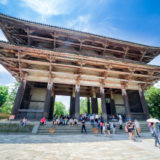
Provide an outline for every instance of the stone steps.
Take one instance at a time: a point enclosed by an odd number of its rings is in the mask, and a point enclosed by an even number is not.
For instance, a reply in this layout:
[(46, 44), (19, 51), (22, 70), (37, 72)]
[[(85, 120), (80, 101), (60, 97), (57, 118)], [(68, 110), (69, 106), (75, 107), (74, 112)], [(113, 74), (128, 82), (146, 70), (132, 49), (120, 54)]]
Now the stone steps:
[[(46, 124), (48, 125), (41, 126), (39, 127), (38, 132), (37, 134), (44, 135), (74, 135), (81, 134), (81, 124), (79, 124), (75, 126), (54, 126), (51, 124)], [(142, 122), (144, 123), (140, 123), (141, 128), (141, 132), (148, 132), (149, 130), (148, 126), (146, 122)], [(90, 123), (86, 123), (86, 126), (87, 134), (97, 134), (93, 132), (93, 128)], [(119, 126), (117, 123), (116, 128), (116, 134), (123, 134), (125, 133), (124, 128), (125, 124), (123, 124), (123, 129), (121, 130), (120, 131)], [(50, 133), (50, 129), (52, 129), (55, 131), (52, 133)], [(98, 135), (99, 134), (101, 133), (99, 129)], [(95, 125), (95, 129), (97, 127), (96, 123)]]

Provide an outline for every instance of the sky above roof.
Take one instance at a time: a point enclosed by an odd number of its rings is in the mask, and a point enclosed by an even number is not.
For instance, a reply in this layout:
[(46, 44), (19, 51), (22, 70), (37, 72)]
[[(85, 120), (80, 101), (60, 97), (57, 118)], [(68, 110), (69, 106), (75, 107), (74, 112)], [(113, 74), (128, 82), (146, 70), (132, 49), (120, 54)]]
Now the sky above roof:
[[(159, 8), (160, 4), (160, 0), (114, 0), (64, 0), (0, 0), (0, 12), (11, 16), (37, 22), (78, 30), (101, 35), (118, 39), (125, 40), (142, 44), (160, 47), (160, 10)], [(4, 85), (12, 83), (16, 80), (0, 65), (0, 85)], [(153, 60), (150, 64), (156, 65), (160, 65), (160, 55)], [(6, 40), (2, 32), (0, 30), (0, 40)]]

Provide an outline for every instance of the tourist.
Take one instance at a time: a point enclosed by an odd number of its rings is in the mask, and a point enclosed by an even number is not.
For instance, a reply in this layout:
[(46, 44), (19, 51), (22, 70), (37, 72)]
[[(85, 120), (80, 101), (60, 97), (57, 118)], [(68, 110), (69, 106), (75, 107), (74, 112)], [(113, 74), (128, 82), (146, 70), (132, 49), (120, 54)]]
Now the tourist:
[(122, 119), (119, 119), (119, 123), (118, 121), (119, 125), (119, 129), (122, 130), (122, 127), (123, 123)]
[(27, 119), (24, 117), (22, 121), (21, 126), (24, 127), (27, 123)]
[(139, 122), (135, 119), (134, 121), (135, 127), (136, 132), (138, 137), (140, 137), (140, 126)]
[(69, 120), (69, 126), (73, 125), (71, 126), (73, 126), (74, 122), (72, 118)]
[(100, 130), (100, 124), (101, 120), (99, 118), (98, 120), (97, 124), (98, 122), (97, 126)]
[(58, 126), (60, 124), (60, 120), (57, 116), (56, 123)]
[(148, 126), (152, 136), (153, 136), (153, 123), (149, 122)]
[(90, 118), (91, 120), (91, 124), (93, 128), (94, 126), (94, 115), (93, 114)]
[(56, 119), (54, 118), (52, 122), (53, 125), (56, 125)]
[[(160, 147), (159, 136), (159, 130), (157, 126), (156, 128), (156, 123), (153, 124), (152, 122), (153, 130), (153, 135), (155, 139), (155, 147), (159, 147), (158, 146)], [(157, 144), (158, 144), (158, 145), (157, 146)]]
[(81, 132), (82, 134), (84, 129), (85, 130), (85, 134), (86, 132), (87, 134), (85, 124), (85, 120), (83, 118), (82, 123), (82, 128)]
[(96, 114), (95, 117), (95, 122), (99, 123), (98, 122), (98, 114)]
[(110, 124), (113, 134), (115, 134), (116, 130), (116, 126), (114, 122), (111, 122)]
[(100, 124), (100, 128), (101, 132), (102, 135), (103, 126), (103, 122), (101, 120)]
[(75, 125), (78, 125), (78, 121), (75, 117), (73, 121)]
[(118, 114), (119, 121), (121, 118), (122, 120), (122, 115), (120, 114)]
[(105, 137), (106, 135), (106, 127), (104, 122), (103, 124), (103, 131)]
[(108, 121), (106, 125), (108, 135), (111, 136), (111, 130), (110, 123)]
[(40, 122), (41, 126), (42, 125), (46, 124), (46, 121), (45, 117), (43, 117)]
[(129, 120), (127, 124), (127, 128), (128, 132), (130, 141), (131, 139), (132, 141), (134, 137), (133, 134), (134, 130), (133, 132), (134, 128), (134, 126), (131, 120)]

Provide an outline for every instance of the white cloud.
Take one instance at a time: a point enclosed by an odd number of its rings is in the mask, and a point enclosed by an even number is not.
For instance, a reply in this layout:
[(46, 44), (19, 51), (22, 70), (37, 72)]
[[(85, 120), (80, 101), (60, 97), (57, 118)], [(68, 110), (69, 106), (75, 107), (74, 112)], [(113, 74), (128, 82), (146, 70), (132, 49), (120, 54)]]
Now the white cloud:
[(42, 15), (43, 16), (57, 15), (66, 14), (69, 12), (72, 7), (69, 2), (66, 2), (66, 0), (22, 0), (25, 4), (26, 5), (36, 12)]
[(75, 19), (68, 22), (67, 27), (70, 28), (77, 30), (84, 31), (85, 32), (89, 32), (91, 28), (90, 25), (90, 20), (91, 16), (89, 14), (87, 15), (83, 15), (79, 16)]
[(8, 0), (0, 0), (0, 2), (3, 6), (4, 5), (8, 4)]

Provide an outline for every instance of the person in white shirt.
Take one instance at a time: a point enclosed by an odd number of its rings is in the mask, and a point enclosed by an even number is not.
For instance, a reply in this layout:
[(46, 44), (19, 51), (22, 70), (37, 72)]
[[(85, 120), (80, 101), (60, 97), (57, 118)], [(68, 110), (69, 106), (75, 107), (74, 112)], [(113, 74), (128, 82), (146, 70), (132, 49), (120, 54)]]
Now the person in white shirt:
[(118, 121), (119, 125), (119, 129), (122, 130), (122, 126), (123, 122), (122, 119), (119, 119), (119, 123)]
[(138, 137), (140, 137), (140, 124), (139, 123), (135, 118), (134, 122), (135, 126), (134, 124), (136, 132)]

